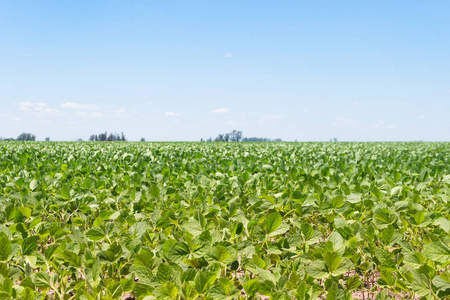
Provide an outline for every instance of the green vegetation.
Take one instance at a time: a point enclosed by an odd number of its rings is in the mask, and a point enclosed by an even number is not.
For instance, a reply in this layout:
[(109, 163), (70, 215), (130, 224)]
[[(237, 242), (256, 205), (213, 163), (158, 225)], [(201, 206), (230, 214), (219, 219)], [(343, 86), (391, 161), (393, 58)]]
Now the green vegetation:
[[(16, 140), (19, 141), (34, 141), (36, 140), (36, 136), (34, 134), (28, 133), (21, 133), (17, 138)], [(0, 137), (0, 141), (4, 140), (7, 141), (12, 141), (15, 139), (11, 138), (4, 138)]]
[(2, 299), (134, 299), (256, 299), (263, 295), (276, 299), (351, 299), (357, 297), (388, 299), (392, 297), (433, 299), (446, 298), (450, 293), (450, 145), (445, 143), (111, 143), (0, 142), (0, 295)]

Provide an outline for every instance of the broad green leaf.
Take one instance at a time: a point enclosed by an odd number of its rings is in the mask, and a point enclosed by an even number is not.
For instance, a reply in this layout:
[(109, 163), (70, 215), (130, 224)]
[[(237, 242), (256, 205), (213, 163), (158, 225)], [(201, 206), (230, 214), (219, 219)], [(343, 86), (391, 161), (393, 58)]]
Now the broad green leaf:
[(251, 279), (251, 280), (246, 281), (243, 286), (245, 291), (247, 295), (252, 296), (253, 296), (261, 290), (261, 285), (259, 281), (255, 279)]
[(155, 198), (159, 198), (160, 194), (160, 190), (158, 186), (156, 185), (152, 185), (150, 188), (150, 194)]
[(425, 256), (431, 260), (441, 263), (448, 263), (450, 260), (450, 247), (444, 243), (440, 241), (438, 241), (426, 246), (424, 252)]
[(94, 227), (92, 228), (86, 232), (86, 237), (91, 240), (94, 241), (99, 241), (103, 239), (106, 236), (104, 230), (98, 227)]
[(219, 245), (216, 246), (211, 248), (211, 249), (205, 258), (205, 259), (211, 263), (217, 262), (222, 263), (223, 263), (228, 260), (231, 256), (232, 255), (228, 252), (226, 247)]
[(347, 198), (347, 202), (354, 204), (361, 202), (361, 194), (350, 194)]
[(20, 298), (20, 300), (34, 300), (35, 298), (35, 293), (33, 289), (26, 287), (22, 292)]
[(195, 236), (202, 234), (203, 230), (200, 223), (196, 220), (194, 218), (190, 218), (183, 226), (187, 232), (188, 231), (191, 234)]
[(317, 260), (313, 262), (308, 266), (306, 268), (306, 273), (316, 279), (323, 279), (328, 277), (329, 275), (326, 264), (322, 261)]
[(346, 282), (346, 286), (349, 291), (351, 291), (355, 290), (359, 288), (361, 284), (361, 280), (359, 276), (357, 275), (354, 276), (349, 278), (348, 278)]
[(31, 216), (31, 212), (32, 212), (30, 208), (27, 207), (23, 207), (23, 206), (19, 208), (19, 210), (25, 218), (29, 218)]
[(110, 247), (105, 251), (103, 251), (99, 252), (98, 257), (102, 260), (109, 262), (115, 262), (118, 258), (122, 256), (123, 252), (122, 248), (119, 243), (114, 243), (110, 245)]
[(393, 188), (392, 188), (391, 192), (391, 196), (399, 196), (401, 193), (403, 186), (397, 186)]
[(167, 299), (167, 298), (171, 299), (175, 299), (175, 296), (176, 298), (178, 294), (178, 290), (176, 286), (173, 282), (169, 281), (170, 282), (167, 282), (162, 286), (155, 289), (153, 293), (157, 298), (158, 299)]
[(202, 294), (207, 291), (210, 286), (215, 280), (217, 276), (217, 274), (213, 272), (208, 271), (204, 269), (196, 273), (194, 280), (195, 288), (197, 292), (197, 293)]
[(33, 191), (37, 188), (38, 184), (38, 183), (36, 179), (34, 179), (30, 182), (30, 186), (29, 184), (31, 190)]
[(70, 191), (66, 184), (62, 185), (61, 190), (61, 198), (65, 200), (69, 200), (70, 196)]
[(328, 291), (326, 299), (329, 300), (337, 300), (338, 298), (338, 287), (336, 282), (333, 282), (333, 283), (329, 289), (328, 288), (327, 293)]
[(32, 236), (23, 240), (22, 245), (22, 254), (24, 255), (28, 255), (32, 253), (37, 247), (39, 242), (39, 237), (37, 236)]
[(171, 277), (172, 270), (171, 269), (168, 265), (164, 264), (160, 264), (158, 267), (157, 274), (157, 279), (159, 283), (164, 283), (170, 281)]
[(269, 234), (267, 235), (270, 237), (286, 233), (290, 228), (289, 225), (285, 224), (286, 223), (281, 223), (281, 225), (275, 230)]
[(48, 273), (44, 272), (36, 272), (38, 273), (34, 273), (32, 277), (33, 284), (37, 287), (44, 290), (49, 288), (50, 286), (50, 277)]
[(134, 285), (135, 282), (133, 278), (124, 278), (120, 280), (120, 284), (124, 293), (132, 292)]
[(0, 232), (0, 260), (2, 261), (6, 261), (11, 253), (12, 249), (11, 247), (11, 243), (8, 237), (4, 232)]
[(308, 291), (308, 289), (307, 285), (305, 281), (302, 281), (299, 285), (296, 291), (296, 299), (299, 300), (307, 300), (306, 296)]
[(389, 245), (391, 242), (395, 232), (394, 226), (390, 225), (382, 231), (382, 235), (381, 236), (383, 241), (385, 245)]
[(328, 252), (323, 255), (323, 257), (324, 261), (328, 269), (329, 273), (333, 273), (336, 269), (337, 270), (340, 265), (342, 261), (342, 258), (335, 252)]
[(189, 254), (190, 254), (190, 250), (187, 244), (178, 242), (171, 246), (168, 254), (168, 258), (173, 262), (178, 263), (182, 261), (183, 259), (188, 258)]
[(265, 227), (267, 234), (271, 234), (272, 233), (279, 228), (282, 222), (282, 218), (278, 211), (267, 216), (265, 222)]

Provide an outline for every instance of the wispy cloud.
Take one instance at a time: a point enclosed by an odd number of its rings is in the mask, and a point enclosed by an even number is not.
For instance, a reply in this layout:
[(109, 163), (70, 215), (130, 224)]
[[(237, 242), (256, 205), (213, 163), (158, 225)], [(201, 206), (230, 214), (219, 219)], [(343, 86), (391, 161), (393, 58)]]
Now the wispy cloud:
[(230, 58), (228, 57), (233, 57), (233, 54), (231, 53), (225, 53), (224, 56)]
[(229, 111), (229, 109), (225, 108), (217, 108), (219, 109), (215, 109), (209, 112), (213, 113), (228, 113)]
[(102, 117), (106, 115), (105, 114), (101, 112), (96, 111), (90, 112), (92, 111), (78, 111), (74, 112), (74, 115), (81, 118), (85, 120)]
[(266, 117), (266, 119), (273, 120), (278, 120), (283, 119), (283, 116), (282, 115), (274, 114), (272, 115), (270, 115)]
[(171, 111), (169, 112), (164, 113), (165, 116), (172, 117), (177, 117), (182, 115), (180, 113), (176, 113)]
[(302, 109), (303, 114), (304, 113), (307, 113), (311, 111), (308, 109)]
[(61, 104), (61, 108), (66, 108), (80, 110), (97, 110), (101, 108), (97, 105), (93, 104), (82, 104), (74, 102), (67, 102)]
[[(20, 102), (15, 104), (20, 114), (22, 114), (33, 117), (40, 123), (50, 123), (53, 117), (55, 117), (65, 114), (58, 109), (50, 107), (47, 103), (37, 102)], [(21, 118), (18, 116), (14, 118), (14, 122), (20, 122)]]
[(395, 128), (395, 126), (391, 124), (387, 124), (383, 121), (379, 121), (375, 123), (370, 126), (371, 129), (391, 129)]
[(348, 118), (340, 117), (336, 118), (331, 122), (332, 127), (333, 126), (336, 127), (352, 127), (359, 126), (360, 124), (360, 122), (356, 120)]
[(62, 112), (61, 111), (55, 108), (50, 108), (47, 103), (37, 102), (39, 103), (27, 102), (20, 102), (15, 105), (17, 105), (19, 110), (21, 111), (28, 112), (42, 113), (55, 114), (59, 114)]
[(96, 118), (108, 117), (117, 118), (125, 118), (130, 116), (125, 108), (117, 107), (109, 107), (111, 106), (102, 107), (98, 105), (92, 104), (85, 104), (73, 102), (68, 102), (60, 104), (61, 108), (69, 109), (73, 111), (73, 115), (77, 116), (85, 121)]
[(225, 124), (228, 126), (235, 126), (235, 127), (239, 126), (240, 123), (236, 121), (227, 121)]

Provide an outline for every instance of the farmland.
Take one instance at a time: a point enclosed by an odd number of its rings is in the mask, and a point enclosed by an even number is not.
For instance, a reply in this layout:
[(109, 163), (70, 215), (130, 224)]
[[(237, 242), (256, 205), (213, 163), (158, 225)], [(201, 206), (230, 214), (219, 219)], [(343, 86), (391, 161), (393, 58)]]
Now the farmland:
[(294, 299), (411, 298), (438, 299), (450, 296), (450, 143), (130, 143), (124, 142), (106, 143), (0, 142), (0, 299), (257, 299), (264, 297), (274, 299)]

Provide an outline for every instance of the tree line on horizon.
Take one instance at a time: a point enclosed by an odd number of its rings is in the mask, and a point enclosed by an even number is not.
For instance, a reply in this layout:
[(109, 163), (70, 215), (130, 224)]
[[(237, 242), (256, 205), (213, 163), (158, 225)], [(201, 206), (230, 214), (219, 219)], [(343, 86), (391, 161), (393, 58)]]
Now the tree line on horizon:
[[(264, 138), (252, 137), (243, 137), (242, 131), (233, 130), (230, 133), (220, 134), (214, 139), (210, 138), (205, 141), (208, 142), (282, 142), (282, 139), (279, 138), (275, 139)], [(204, 142), (203, 137), (200, 142)]]
[[(264, 142), (282, 142), (282, 140), (278, 138), (276, 139), (263, 138), (251, 137), (243, 137), (242, 131), (233, 130), (233, 131), (224, 134), (220, 134), (214, 139), (210, 138), (205, 141), (202, 137), (201, 142)], [(127, 140), (123, 132), (121, 134), (115, 133), (110, 133), (108, 136), (108, 132), (105, 131), (104, 133), (94, 134), (89, 137), (89, 141), (127, 141)], [(16, 139), (12, 138), (4, 138), (0, 137), (0, 142), (1, 140), (10, 141), (36, 141), (36, 136), (31, 133), (21, 133)], [(50, 141), (50, 137), (46, 137), (44, 141)], [(140, 141), (146, 141), (143, 137)], [(81, 139), (77, 139), (77, 141), (82, 141)]]
[(94, 134), (89, 137), (89, 141), (127, 141), (123, 132), (121, 134), (115, 133), (111, 133), (108, 135), (109, 134), (105, 131), (106, 132), (98, 134)]
[(13, 140), (20, 141), (34, 141), (36, 140), (36, 136), (34, 134), (28, 133), (21, 133), (16, 139), (12, 138), (4, 138), (0, 137), (0, 140), (11, 141), (15, 141)]

